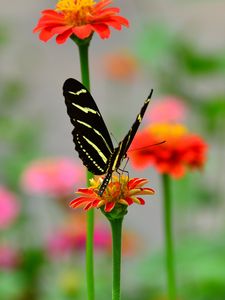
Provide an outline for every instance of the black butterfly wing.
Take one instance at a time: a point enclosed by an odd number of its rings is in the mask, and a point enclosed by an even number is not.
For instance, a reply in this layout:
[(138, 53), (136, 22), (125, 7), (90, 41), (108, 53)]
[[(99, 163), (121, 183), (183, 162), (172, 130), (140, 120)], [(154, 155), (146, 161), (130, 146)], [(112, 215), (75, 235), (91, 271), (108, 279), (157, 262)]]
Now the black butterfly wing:
[(67, 112), (74, 127), (72, 132), (75, 148), (84, 164), (91, 173), (98, 175), (105, 174), (108, 164), (108, 160), (114, 149), (109, 133), (103, 119), (93, 98), (86, 88), (77, 80), (71, 78), (66, 80), (63, 86), (63, 94), (65, 98), (65, 102), (67, 107)]
[[(131, 128), (127, 134), (124, 138), (119, 144), (118, 148), (118, 155), (119, 155), (118, 159), (118, 163), (119, 165), (121, 161), (126, 155), (128, 150), (132, 142), (141, 123), (144, 115), (149, 104), (153, 92), (153, 88), (145, 101), (141, 109), (139, 114), (137, 116)], [(118, 168), (119, 166), (115, 167)]]
[(141, 109), (139, 114), (137, 115), (136, 119), (131, 128), (127, 134), (124, 138), (119, 144), (118, 147), (115, 148), (113, 153), (108, 164), (107, 173), (105, 177), (99, 190), (99, 194), (101, 197), (103, 193), (108, 184), (110, 179), (113, 172), (119, 168), (122, 161), (127, 154), (127, 152), (131, 144), (140, 125), (151, 98), (153, 91), (152, 89), (148, 97), (145, 101), (144, 104)]

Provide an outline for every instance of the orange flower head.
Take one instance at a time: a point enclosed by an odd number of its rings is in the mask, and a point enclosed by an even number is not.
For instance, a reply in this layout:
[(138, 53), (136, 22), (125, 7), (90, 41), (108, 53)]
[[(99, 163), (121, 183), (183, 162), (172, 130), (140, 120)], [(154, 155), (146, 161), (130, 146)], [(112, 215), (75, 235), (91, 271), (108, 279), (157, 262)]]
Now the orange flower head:
[(111, 212), (115, 207), (121, 207), (125, 209), (129, 206), (135, 203), (143, 205), (146, 202), (139, 195), (154, 195), (154, 190), (150, 188), (146, 188), (142, 187), (149, 181), (143, 178), (138, 178), (128, 179), (128, 177), (123, 175), (119, 177), (114, 175), (113, 176), (112, 181), (108, 185), (102, 196), (98, 196), (98, 191), (101, 185), (102, 181), (101, 177), (91, 179), (90, 182), (91, 186), (88, 188), (84, 188), (78, 189), (77, 193), (81, 196), (71, 201), (70, 207), (75, 208), (83, 206), (85, 211), (95, 207), (98, 208), (104, 208), (104, 212), (107, 213)]
[(104, 69), (106, 76), (108, 76), (110, 80), (123, 81), (128, 81), (133, 80), (137, 72), (138, 65), (137, 60), (133, 54), (126, 50), (122, 50), (114, 53), (111, 53), (105, 56), (103, 61), (104, 63)]
[(101, 0), (97, 3), (93, 0), (59, 0), (56, 6), (55, 10), (50, 9), (42, 11), (42, 16), (33, 31), (35, 33), (40, 32), (39, 39), (46, 42), (54, 36), (56, 35), (56, 42), (60, 44), (64, 43), (70, 37), (75, 36), (82, 40), (90, 37), (96, 31), (102, 39), (110, 37), (110, 26), (118, 30), (121, 30), (122, 26), (129, 26), (128, 20), (123, 17), (118, 15), (119, 11), (119, 8), (113, 7), (106, 7), (113, 1), (109, 0)]
[[(134, 168), (141, 169), (151, 166), (153, 166), (161, 173), (169, 174), (175, 178), (179, 178), (184, 175), (188, 167), (192, 169), (195, 168), (201, 169), (203, 167), (206, 160), (206, 154), (207, 146), (204, 140), (199, 136), (188, 132), (187, 128), (180, 124), (169, 124), (171, 123), (163, 124), (158, 123), (150, 126), (139, 132), (135, 137), (129, 151), (128, 155)], [(150, 146), (162, 141), (166, 141), (162, 145)]]

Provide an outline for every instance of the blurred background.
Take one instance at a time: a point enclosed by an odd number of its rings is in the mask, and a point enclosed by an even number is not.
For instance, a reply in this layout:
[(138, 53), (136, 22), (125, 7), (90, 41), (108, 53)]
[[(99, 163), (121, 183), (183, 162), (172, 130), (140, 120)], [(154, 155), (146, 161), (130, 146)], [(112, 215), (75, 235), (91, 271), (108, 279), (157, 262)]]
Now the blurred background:
[[(225, 69), (225, 2), (218, 0), (156, 0), (128, 1), (117, 0), (114, 5), (121, 7), (121, 14), (130, 20), (130, 28), (112, 32), (111, 39), (103, 41), (95, 35), (90, 48), (91, 91), (113, 136), (120, 141), (128, 130), (150, 89), (154, 87), (154, 96), (143, 124), (148, 124), (153, 108), (168, 101), (178, 101), (182, 112), (182, 122), (193, 132), (202, 136), (209, 146), (207, 162), (202, 172), (190, 172), (180, 179), (173, 181), (174, 231), (175, 239), (177, 280), (179, 299), (190, 300), (225, 300), (225, 274), (224, 173), (225, 87), (224, 83)], [(67, 116), (62, 91), (63, 82), (69, 77), (80, 79), (78, 52), (71, 40), (62, 46), (56, 45), (55, 40), (43, 43), (32, 32), (40, 16), (40, 10), (54, 7), (55, 1), (35, 1), (22, 0), (13, 2), (3, 2), (0, 14), (0, 115), (0, 135), (1, 141), (0, 158), (0, 300), (53, 300), (85, 299), (85, 212), (71, 210), (68, 206), (75, 190), (85, 185), (85, 171), (74, 150), (71, 133), (72, 127)], [(142, 172), (133, 170), (129, 164), (130, 176), (147, 177), (156, 192), (155, 196), (147, 198), (145, 207), (137, 206), (130, 207), (124, 223), (122, 291), (124, 300), (166, 300), (166, 279), (164, 267), (161, 187), (160, 176), (152, 167)], [(97, 212), (95, 239), (96, 257), (96, 300), (110, 299), (111, 261), (110, 251), (111, 243), (109, 225), (101, 214)]]

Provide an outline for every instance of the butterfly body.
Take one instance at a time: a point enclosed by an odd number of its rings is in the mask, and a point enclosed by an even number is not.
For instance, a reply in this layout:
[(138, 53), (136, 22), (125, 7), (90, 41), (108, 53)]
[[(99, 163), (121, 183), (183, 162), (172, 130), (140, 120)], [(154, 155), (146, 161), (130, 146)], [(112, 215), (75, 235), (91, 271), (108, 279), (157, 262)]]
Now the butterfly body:
[(90, 172), (96, 175), (101, 175), (106, 174), (102, 184), (99, 190), (99, 195), (101, 196), (108, 184), (113, 172), (117, 170), (120, 167), (121, 163), (125, 157), (141, 122), (150, 100), (153, 90), (151, 92), (148, 98), (146, 99), (142, 108), (131, 128), (123, 140), (119, 143), (118, 147), (114, 148), (108, 131), (100, 112), (94, 100), (88, 91), (79, 81), (70, 78), (65, 81), (63, 88), (63, 92), (67, 108), (67, 112), (74, 127), (72, 132), (75, 148), (84, 164)]

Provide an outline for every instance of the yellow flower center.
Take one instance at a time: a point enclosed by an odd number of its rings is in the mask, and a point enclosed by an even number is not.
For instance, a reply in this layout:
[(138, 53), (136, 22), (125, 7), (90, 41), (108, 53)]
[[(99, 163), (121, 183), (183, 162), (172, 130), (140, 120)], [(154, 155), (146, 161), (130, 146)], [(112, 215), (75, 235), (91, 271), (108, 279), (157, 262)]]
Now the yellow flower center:
[(154, 124), (149, 127), (150, 132), (160, 138), (165, 138), (165, 139), (169, 137), (176, 138), (178, 138), (186, 134), (188, 131), (186, 127), (180, 124)]
[(94, 0), (59, 0), (56, 6), (56, 10), (61, 12), (64, 14), (66, 22), (70, 25), (74, 26), (78, 26), (82, 25), (87, 24), (87, 17), (91, 15), (93, 8), (96, 3)]

